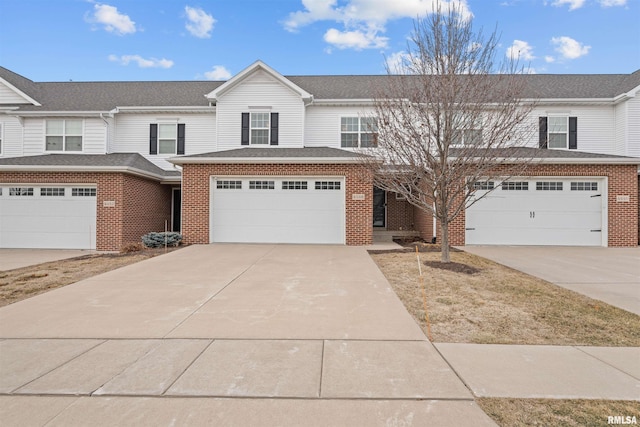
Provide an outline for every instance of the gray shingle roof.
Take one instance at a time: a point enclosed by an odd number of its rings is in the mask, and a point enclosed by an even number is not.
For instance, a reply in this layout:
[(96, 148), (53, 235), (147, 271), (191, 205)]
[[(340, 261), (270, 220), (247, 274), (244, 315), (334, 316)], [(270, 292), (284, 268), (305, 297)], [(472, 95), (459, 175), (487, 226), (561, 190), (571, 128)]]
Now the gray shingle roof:
[[(135, 106), (142, 107), (165, 106), (207, 107), (208, 103), (204, 96), (224, 83), (212, 81), (193, 81), (171, 82), (154, 81), (144, 82), (56, 82), (36, 83), (0, 66), (0, 76), (42, 104), (42, 107), (29, 106), (21, 106), (22, 111), (108, 111), (118, 107)], [(630, 74), (619, 74), (597, 75), (591, 74), (543, 75), (521, 75), (526, 81), (526, 98), (547, 98), (551, 99), (572, 98), (605, 98), (610, 99), (640, 86), (640, 70)], [(324, 76), (288, 76), (292, 82), (313, 95), (315, 99), (373, 99), (390, 77), (385, 75), (326, 75)]]
[(12, 166), (37, 166), (45, 167), (49, 166), (64, 167), (84, 167), (93, 168), (97, 170), (101, 168), (113, 168), (122, 167), (131, 168), (152, 174), (168, 178), (173, 177), (178, 177), (181, 175), (179, 171), (168, 171), (160, 168), (149, 161), (138, 153), (114, 153), (110, 154), (48, 154), (42, 155), (17, 157), (0, 159), (0, 171), (4, 166), (8, 168)]
[[(498, 157), (506, 158), (543, 159), (556, 159), (560, 160), (565, 159), (569, 161), (574, 160), (617, 160), (633, 162), (635, 161), (640, 164), (640, 159), (632, 157), (596, 153), (592, 153), (574, 150), (546, 149), (527, 147), (508, 147), (510, 148), (495, 149), (492, 154)], [(451, 152), (453, 157), (460, 151), (452, 147)]]
[(262, 148), (260, 147), (245, 147), (243, 148), (185, 156), (179, 158), (262, 158), (260, 159), (269, 158), (351, 158), (358, 157), (359, 154), (349, 151), (335, 148), (325, 147), (286, 148), (276, 147)]

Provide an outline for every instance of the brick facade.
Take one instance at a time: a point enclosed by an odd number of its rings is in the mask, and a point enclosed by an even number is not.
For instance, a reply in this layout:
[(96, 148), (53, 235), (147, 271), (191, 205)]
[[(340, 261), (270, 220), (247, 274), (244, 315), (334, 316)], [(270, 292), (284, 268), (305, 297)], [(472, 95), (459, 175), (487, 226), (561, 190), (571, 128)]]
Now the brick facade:
[[(75, 184), (96, 185), (97, 189), (96, 249), (102, 251), (119, 251), (124, 244), (132, 242), (139, 242), (142, 235), (152, 231), (164, 231), (164, 220), (171, 220), (171, 196), (170, 187), (154, 181), (122, 173), (62, 172), (0, 172), (0, 183), (49, 184)], [(115, 201), (115, 207), (104, 207), (104, 201)]]
[[(366, 245), (372, 243), (372, 181), (359, 165), (349, 164), (184, 164), (182, 191), (183, 196), (182, 215), (182, 231), (186, 243), (209, 243), (210, 235), (209, 231), (210, 219), (210, 185), (212, 176), (342, 176), (346, 177), (345, 192), (346, 220), (346, 245)], [(364, 194), (364, 200), (353, 200), (352, 194)]]
[(395, 193), (391, 192), (387, 192), (386, 196), (387, 212), (387, 219), (386, 230), (403, 231), (416, 230), (415, 217), (415, 212), (416, 208), (405, 200), (398, 200)]
[[(545, 164), (530, 166), (527, 171), (527, 176), (538, 177), (608, 177), (608, 183), (608, 247), (629, 247), (638, 245), (638, 182), (636, 165), (571, 165)], [(450, 239), (450, 245), (465, 245), (465, 216), (464, 211), (449, 225)], [(629, 196), (629, 202), (617, 202), (617, 196)]]

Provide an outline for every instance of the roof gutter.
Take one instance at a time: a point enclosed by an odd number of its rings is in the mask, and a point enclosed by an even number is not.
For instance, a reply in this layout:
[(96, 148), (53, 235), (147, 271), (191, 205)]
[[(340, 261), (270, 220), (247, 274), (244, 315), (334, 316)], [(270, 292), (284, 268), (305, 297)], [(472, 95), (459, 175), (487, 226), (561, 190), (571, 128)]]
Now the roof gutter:
[(166, 159), (170, 162), (176, 165), (195, 164), (353, 164), (361, 161), (356, 157), (300, 157), (177, 157)]
[(59, 165), (0, 165), (0, 172), (86, 172), (109, 173), (126, 173), (132, 175), (151, 179), (162, 182), (180, 182), (182, 176), (169, 177), (162, 175), (156, 174), (136, 168), (127, 166), (81, 166)]

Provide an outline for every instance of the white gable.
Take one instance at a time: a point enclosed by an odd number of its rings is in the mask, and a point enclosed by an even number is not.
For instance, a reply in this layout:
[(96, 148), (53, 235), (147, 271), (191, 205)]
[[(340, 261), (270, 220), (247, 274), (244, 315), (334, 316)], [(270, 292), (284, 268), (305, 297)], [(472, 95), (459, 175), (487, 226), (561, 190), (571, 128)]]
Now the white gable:
[(27, 95), (23, 92), (18, 89), (5, 80), (0, 77), (0, 105), (30, 104), (40, 106), (40, 104), (32, 98)]
[(292, 92), (305, 101), (310, 101), (313, 96), (289, 80), (261, 61), (257, 61), (245, 69), (229, 80), (207, 95), (207, 98), (215, 102), (222, 96), (236, 87), (250, 81), (262, 83), (278, 83)]

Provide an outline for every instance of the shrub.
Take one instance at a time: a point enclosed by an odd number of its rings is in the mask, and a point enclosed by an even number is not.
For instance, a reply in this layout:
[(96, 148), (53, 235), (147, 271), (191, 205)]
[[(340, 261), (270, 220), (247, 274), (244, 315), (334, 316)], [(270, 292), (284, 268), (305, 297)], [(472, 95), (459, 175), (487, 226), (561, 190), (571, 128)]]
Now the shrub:
[(120, 250), (120, 253), (129, 253), (142, 251), (145, 248), (143, 244), (139, 242), (135, 243), (129, 243), (122, 246)]
[(165, 238), (167, 246), (178, 246), (182, 240), (182, 234), (175, 232), (152, 232), (142, 236), (142, 242), (146, 247), (153, 248), (161, 247), (165, 246)]

